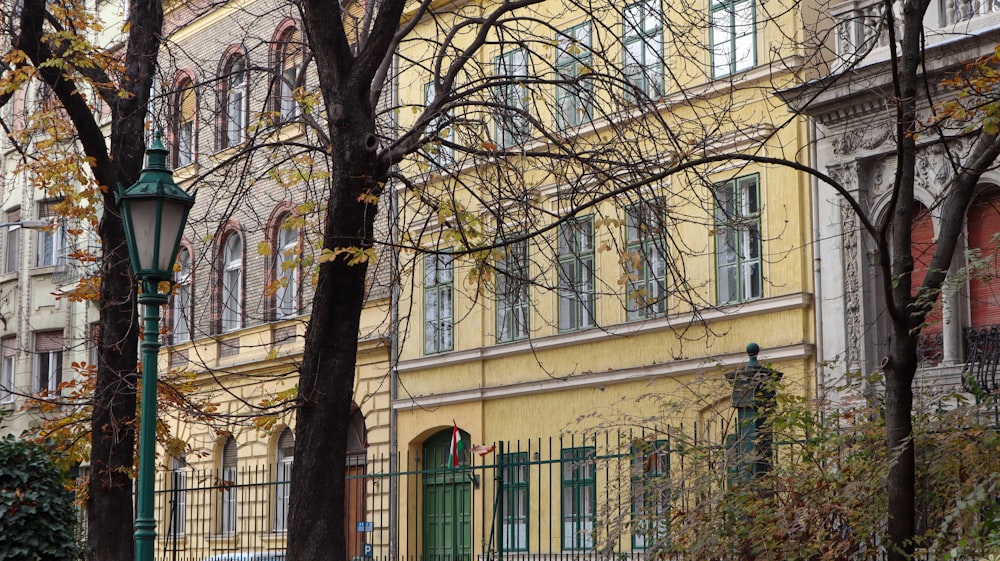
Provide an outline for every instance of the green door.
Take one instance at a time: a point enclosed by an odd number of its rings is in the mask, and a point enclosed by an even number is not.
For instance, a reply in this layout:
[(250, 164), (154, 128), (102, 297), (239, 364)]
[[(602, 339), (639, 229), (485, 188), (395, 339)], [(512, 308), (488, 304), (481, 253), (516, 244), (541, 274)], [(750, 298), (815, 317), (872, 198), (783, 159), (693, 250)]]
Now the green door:
[(448, 460), (453, 429), (447, 429), (434, 435), (426, 441), (423, 450), (425, 465), (423, 492), (423, 556), (425, 561), (471, 561), (471, 474), (467, 468), (467, 455), (470, 445), (468, 433), (460, 431), (464, 452), (460, 457), (460, 467), (452, 467)]

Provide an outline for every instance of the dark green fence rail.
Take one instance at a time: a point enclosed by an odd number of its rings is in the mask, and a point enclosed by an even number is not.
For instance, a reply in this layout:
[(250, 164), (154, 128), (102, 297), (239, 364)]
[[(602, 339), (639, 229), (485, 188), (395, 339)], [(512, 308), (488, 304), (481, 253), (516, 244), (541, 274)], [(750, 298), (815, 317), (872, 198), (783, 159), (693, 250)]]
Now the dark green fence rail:
[[(397, 456), (396, 461), (374, 456), (354, 461), (349, 465), (345, 505), (315, 504), (312, 509), (344, 508), (346, 516), (345, 531), (350, 559), (375, 559), (439, 561), (486, 561), (490, 559), (556, 561), (643, 557), (668, 522), (671, 500), (667, 479), (682, 477), (688, 452), (698, 439), (639, 433), (611, 432), (599, 436), (538, 439), (471, 448), (467, 442), (457, 467), (451, 467), (448, 443)], [(226, 471), (183, 469), (158, 473), (156, 499), (158, 527), (156, 558), (165, 561), (199, 561), (212, 558), (257, 561), (280, 559), (285, 547), (288, 481), (278, 475), (290, 473), (289, 466), (254, 465)], [(703, 430), (702, 440), (721, 473), (734, 473), (734, 445), (723, 436), (707, 439)]]
[[(711, 429), (678, 430), (674, 436), (613, 431), (598, 436), (537, 439), (474, 447), (467, 443), (456, 468), (450, 464), (450, 437), (397, 457), (395, 463), (386, 457), (355, 458), (348, 467), (346, 505), (315, 504), (310, 509), (343, 508), (346, 514), (345, 533), (350, 560), (486, 561), (490, 560), (559, 561), (646, 557), (667, 526), (674, 499), (669, 481), (681, 480), (694, 465), (691, 448), (699, 447), (698, 470), (707, 466), (725, 479), (739, 476), (741, 461), (736, 456), (746, 453), (747, 446), (734, 442), (728, 427), (716, 426)], [(163, 561), (242, 560), (280, 559), (285, 547), (289, 483), (282, 475), (294, 471), (287, 465), (244, 465), (226, 472), (185, 468), (158, 473), (156, 503), (158, 527), (156, 558)], [(782, 446), (776, 446), (779, 462)]]

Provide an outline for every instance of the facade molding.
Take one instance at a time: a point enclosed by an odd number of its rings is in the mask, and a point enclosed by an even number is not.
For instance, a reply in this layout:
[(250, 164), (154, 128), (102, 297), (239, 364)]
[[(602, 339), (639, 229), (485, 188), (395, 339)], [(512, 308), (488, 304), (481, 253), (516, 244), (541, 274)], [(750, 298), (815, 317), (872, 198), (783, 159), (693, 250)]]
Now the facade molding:
[(694, 323), (727, 320), (736, 321), (759, 315), (810, 307), (813, 300), (812, 295), (807, 293), (796, 293), (788, 295), (754, 300), (737, 305), (681, 314), (642, 322), (630, 322), (603, 328), (595, 328), (580, 332), (567, 333), (474, 349), (437, 354), (400, 362), (397, 366), (398, 373), (407, 373), (477, 361), (494, 359), (595, 342), (613, 337), (625, 337), (671, 330), (680, 327), (686, 327)]
[[(671, 377), (734, 368), (746, 362), (746, 352), (742, 351), (707, 357), (679, 360), (637, 367), (528, 382), (423, 396), (415, 396), (394, 400), (391, 409), (398, 411), (419, 409), (473, 402), (477, 402), (552, 392), (561, 392), (577, 388), (598, 386), (647, 380), (662, 377)], [(815, 355), (814, 345), (805, 343), (769, 348), (762, 358), (766, 362), (776, 362), (807, 359)]]

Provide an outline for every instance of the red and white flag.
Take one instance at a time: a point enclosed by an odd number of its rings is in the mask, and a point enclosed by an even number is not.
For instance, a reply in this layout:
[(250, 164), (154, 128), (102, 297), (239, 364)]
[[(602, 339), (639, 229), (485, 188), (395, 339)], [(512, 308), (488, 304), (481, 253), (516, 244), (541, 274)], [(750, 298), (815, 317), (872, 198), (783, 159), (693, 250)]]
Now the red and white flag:
[(449, 466), (457, 468), (460, 464), (460, 458), (463, 447), (464, 447), (457, 425), (453, 419), (453, 430), (449, 453)]

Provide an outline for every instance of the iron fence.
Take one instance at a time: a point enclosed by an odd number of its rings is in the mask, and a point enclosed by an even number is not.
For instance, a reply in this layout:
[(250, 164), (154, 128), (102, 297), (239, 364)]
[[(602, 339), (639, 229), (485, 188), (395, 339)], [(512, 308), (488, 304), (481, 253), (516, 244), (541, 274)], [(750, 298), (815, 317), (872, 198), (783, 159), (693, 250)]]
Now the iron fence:
[[(426, 447), (390, 458), (370, 456), (348, 467), (345, 534), (350, 559), (421, 559), (427, 561), (484, 561), (489, 560), (558, 561), (642, 557), (660, 529), (658, 518), (666, 519), (671, 499), (665, 479), (683, 477), (686, 450), (698, 442), (699, 430), (685, 436), (612, 432), (587, 437), (565, 436), (466, 448), (453, 467), (448, 446)], [(228, 553), (272, 552), (277, 560), (284, 553), (289, 481), (279, 475), (291, 473), (286, 467), (260, 464), (227, 471), (180, 469), (158, 473), (156, 501), (158, 528), (156, 559), (164, 561), (200, 561)], [(714, 431), (700, 431), (702, 445), (710, 432), (718, 433), (708, 449), (719, 473), (738, 473), (738, 464), (729, 456), (736, 447), (723, 426)], [(318, 509), (337, 505), (314, 505)]]

